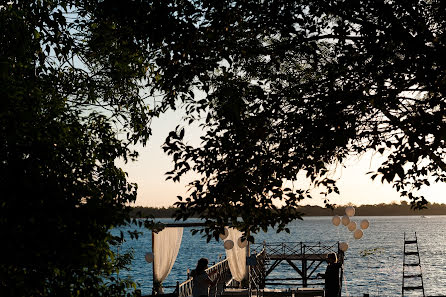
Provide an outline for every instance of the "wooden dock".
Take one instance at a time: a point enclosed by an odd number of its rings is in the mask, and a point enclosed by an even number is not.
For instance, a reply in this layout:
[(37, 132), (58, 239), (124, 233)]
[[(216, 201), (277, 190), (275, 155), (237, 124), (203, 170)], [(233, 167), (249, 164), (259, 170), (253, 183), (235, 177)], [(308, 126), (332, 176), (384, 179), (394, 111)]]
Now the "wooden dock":
[[(243, 287), (240, 283), (233, 280), (226, 259), (209, 268), (209, 271), (217, 269), (219, 277), (222, 281), (218, 283), (215, 287), (210, 289), (209, 297), (260, 296), (282, 297), (313, 296), (324, 296), (323, 292), (324, 280), (317, 277), (317, 271), (325, 271), (325, 266), (323, 266), (329, 253), (336, 253), (339, 259), (343, 259), (343, 252), (339, 250), (338, 243), (330, 244), (317, 243), (287, 242), (287, 243), (251, 245), (251, 253), (256, 257), (256, 264), (249, 267), (249, 281), (247, 287)], [(270, 278), (271, 273), (281, 264), (290, 265), (296, 273), (296, 277)], [(192, 284), (190, 279), (178, 285), (177, 291), (178, 297), (188, 297), (192, 295)], [(289, 287), (286, 289), (272, 289), (268, 287), (277, 285)]]
[[(318, 272), (325, 272), (324, 267), (328, 254), (334, 253), (343, 261), (344, 253), (340, 251), (338, 242), (329, 244), (319, 242), (315, 243), (287, 242), (268, 244), (265, 241), (262, 245), (249, 244), (247, 262), (248, 268), (248, 278), (241, 283), (233, 279), (230, 270), (228, 260), (224, 260), (207, 269), (208, 273), (212, 272), (213, 277), (219, 280), (209, 291), (209, 297), (217, 297), (237, 294), (241, 296), (295, 296), (323, 296), (324, 279), (318, 278)], [(177, 282), (174, 293), (164, 294), (162, 290), (162, 284), (155, 283), (155, 276), (153, 290), (151, 296), (159, 295), (167, 297), (192, 297), (192, 278), (181, 283)], [(152, 228), (152, 247), (154, 242), (154, 233), (158, 233), (167, 228), (190, 227), (203, 227), (204, 223), (185, 223), (161, 224)], [(282, 263), (291, 267), (296, 273), (296, 277), (289, 277), (271, 278), (271, 273)], [(279, 289), (271, 289), (266, 286), (287, 286), (287, 290)], [(343, 275), (343, 270), (341, 269), (341, 280)], [(137, 290), (137, 295), (142, 293)]]
[[(263, 278), (258, 286), (261, 289), (267, 286), (285, 285), (297, 288), (297, 287), (306, 288), (310, 286), (317, 287), (324, 287), (324, 279), (318, 278), (317, 271), (325, 270), (324, 268), (328, 253), (336, 253), (339, 259), (343, 259), (343, 252), (339, 250), (338, 242), (329, 244), (319, 242), (315, 243), (291, 242), (270, 244), (264, 243), (256, 248), (263, 249), (265, 254)], [(291, 266), (296, 273), (296, 277), (280, 278), (271, 278), (270, 275), (278, 266), (283, 264)]]

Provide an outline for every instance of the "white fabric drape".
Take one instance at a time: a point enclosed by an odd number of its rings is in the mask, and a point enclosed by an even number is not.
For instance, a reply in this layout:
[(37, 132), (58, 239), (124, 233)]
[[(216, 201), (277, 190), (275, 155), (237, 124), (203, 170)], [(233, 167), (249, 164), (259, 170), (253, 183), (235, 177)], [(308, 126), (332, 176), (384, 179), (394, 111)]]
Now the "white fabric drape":
[(225, 241), (230, 240), (234, 241), (234, 246), (231, 250), (226, 250), (226, 256), (228, 260), (229, 267), (233, 278), (238, 281), (242, 281), (247, 275), (248, 270), (246, 264), (247, 251), (248, 247), (240, 248), (237, 243), (239, 238), (242, 237), (242, 232), (234, 228), (228, 228), (229, 234)]
[(161, 282), (167, 277), (171, 270), (176, 259), (182, 240), (183, 228), (166, 228), (158, 233), (154, 233), (153, 242), (152, 241), (154, 258), (153, 264), (154, 278), (155, 281)]

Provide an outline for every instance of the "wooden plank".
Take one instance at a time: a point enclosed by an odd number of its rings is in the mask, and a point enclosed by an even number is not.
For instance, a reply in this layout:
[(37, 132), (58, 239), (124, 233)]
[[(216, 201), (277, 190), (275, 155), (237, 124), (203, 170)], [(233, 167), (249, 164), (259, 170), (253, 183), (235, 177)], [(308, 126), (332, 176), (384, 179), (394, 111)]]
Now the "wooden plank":
[(420, 263), (404, 263), (403, 266), (407, 266), (411, 267), (420, 266)]
[(403, 275), (404, 278), (413, 278), (422, 277), (422, 275), (420, 274), (416, 274), (414, 275)]
[(282, 262), (282, 259), (277, 259), (270, 267), (268, 270), (269, 271), (266, 271), (265, 275), (265, 279), (278, 265)]
[(324, 290), (320, 288), (298, 288), (296, 292), (295, 290), (295, 297), (308, 297), (312, 296), (316, 297), (320, 297), (324, 296)]
[(422, 290), (423, 288), (423, 286), (406, 286), (408, 287), (403, 287), (404, 290)]
[(308, 275), (309, 279), (311, 277), (316, 270), (323, 262), (321, 260)]
[[(272, 286), (276, 285), (287, 286), (291, 288), (292, 288), (297, 286), (301, 284), (299, 284), (288, 282), (266, 282), (265, 285), (269, 285)], [(311, 283), (311, 286), (323, 286), (326, 284), (324, 283)], [(297, 288), (300, 289), (310, 289), (308, 288)]]
[(327, 257), (328, 254), (271, 254), (273, 255), (269, 255), (266, 257), (272, 260), (302, 260), (321, 261), (326, 261)]

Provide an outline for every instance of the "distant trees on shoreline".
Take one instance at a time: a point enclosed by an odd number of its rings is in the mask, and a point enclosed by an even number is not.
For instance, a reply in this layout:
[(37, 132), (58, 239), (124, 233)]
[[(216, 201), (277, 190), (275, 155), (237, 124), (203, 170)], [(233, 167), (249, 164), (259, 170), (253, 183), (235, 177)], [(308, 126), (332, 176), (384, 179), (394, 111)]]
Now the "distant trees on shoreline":
[[(430, 203), (427, 205), (427, 209), (419, 210), (411, 210), (407, 202), (403, 201), (400, 204), (396, 203), (385, 204), (383, 203), (379, 204), (355, 206), (357, 216), (396, 216), (419, 215), (446, 215), (446, 204)], [(146, 207), (138, 206), (132, 208), (130, 216), (135, 217), (143, 217), (152, 216), (156, 218), (171, 218), (173, 215), (176, 209), (175, 207)], [(306, 216), (320, 216), (343, 215), (346, 206), (335, 206), (333, 210), (324, 207), (312, 205), (306, 205), (299, 208), (298, 211)]]

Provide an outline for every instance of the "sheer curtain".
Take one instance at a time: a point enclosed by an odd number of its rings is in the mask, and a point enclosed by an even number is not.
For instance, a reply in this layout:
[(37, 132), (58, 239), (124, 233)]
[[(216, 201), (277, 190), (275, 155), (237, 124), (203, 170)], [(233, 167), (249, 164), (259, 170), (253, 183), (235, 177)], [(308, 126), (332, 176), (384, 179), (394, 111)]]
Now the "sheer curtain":
[(229, 233), (225, 241), (230, 240), (234, 241), (234, 246), (231, 250), (226, 250), (226, 255), (232, 276), (236, 281), (242, 281), (247, 275), (247, 268), (246, 263), (247, 251), (248, 247), (242, 248), (238, 247), (238, 239), (242, 236), (242, 232), (234, 228), (228, 228)]
[(176, 259), (182, 240), (183, 228), (166, 228), (159, 232), (154, 234), (152, 243), (153, 247), (154, 260), (153, 265), (154, 277), (154, 281), (161, 283), (167, 277), (171, 270)]

